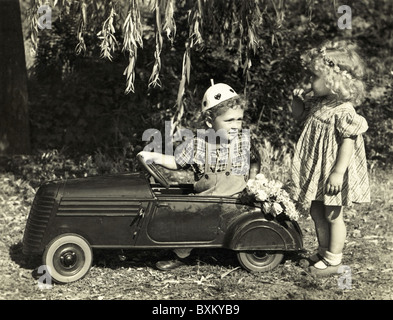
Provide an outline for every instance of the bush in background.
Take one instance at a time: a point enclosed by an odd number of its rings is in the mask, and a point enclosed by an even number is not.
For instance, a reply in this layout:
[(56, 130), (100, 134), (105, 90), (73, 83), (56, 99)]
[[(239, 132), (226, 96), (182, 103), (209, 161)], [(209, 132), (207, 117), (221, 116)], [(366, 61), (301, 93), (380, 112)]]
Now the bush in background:
[[(161, 54), (162, 63), (161, 76), (162, 87), (147, 88), (148, 80), (154, 61), (154, 44), (146, 40), (154, 35), (152, 29), (147, 30), (144, 48), (139, 51), (136, 70), (135, 94), (124, 95), (125, 81), (123, 72), (128, 60), (122, 53), (116, 53), (112, 62), (100, 59), (100, 50), (95, 32), (86, 33), (85, 39), (88, 50), (84, 56), (74, 54), (77, 41), (75, 34), (76, 23), (72, 17), (66, 17), (53, 23), (52, 29), (40, 31), (40, 45), (34, 67), (30, 69), (29, 90), (32, 143), (36, 153), (30, 158), (31, 166), (23, 160), (12, 159), (10, 169), (16, 170), (18, 164), (31, 171), (41, 163), (43, 154), (53, 153), (45, 165), (49, 176), (52, 171), (57, 176), (66, 176), (49, 167), (51, 161), (72, 175), (135, 170), (134, 156), (148, 143), (141, 139), (143, 131), (152, 127), (164, 132), (164, 121), (169, 119), (174, 113), (184, 48), (184, 40), (187, 35), (186, 12), (180, 10), (177, 14), (178, 33), (172, 46), (165, 42)], [(288, 112), (292, 89), (304, 85), (307, 80), (299, 63), (300, 54), (325, 40), (338, 37), (356, 40), (360, 45), (368, 67), (367, 82), (370, 94), (358, 111), (366, 117), (370, 128), (365, 135), (367, 154), (372, 164), (385, 166), (393, 162), (392, 141), (392, 82), (393, 58), (392, 22), (389, 15), (393, 6), (388, 0), (371, 1), (347, 1), (353, 10), (352, 30), (341, 30), (337, 28), (337, 13), (323, 5), (323, 1), (306, 2), (302, 1), (285, 2), (287, 13), (279, 29), (262, 28), (259, 32), (260, 48), (252, 58), (252, 65), (247, 76), (243, 74), (242, 61), (239, 57), (235, 42), (223, 45), (214, 37), (207, 39), (203, 49), (192, 52), (192, 66), (191, 81), (186, 89), (185, 100), (185, 112), (182, 123), (184, 127), (195, 129), (200, 126), (198, 115), (203, 94), (213, 77), (216, 83), (226, 82), (239, 92), (245, 92), (249, 102), (245, 126), (251, 128), (262, 157), (274, 161), (290, 157), (301, 129)], [(88, 158), (94, 170), (81, 169)], [(67, 170), (66, 161), (71, 161), (73, 170)], [(279, 150), (279, 158), (268, 150)], [(205, 26), (207, 35), (210, 26)]]

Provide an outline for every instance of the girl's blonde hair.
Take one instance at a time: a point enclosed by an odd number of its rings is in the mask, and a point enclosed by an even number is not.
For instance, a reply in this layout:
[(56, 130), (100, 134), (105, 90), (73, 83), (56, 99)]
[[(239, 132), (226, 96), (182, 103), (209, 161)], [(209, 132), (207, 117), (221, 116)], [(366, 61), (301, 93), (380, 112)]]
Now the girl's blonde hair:
[(365, 72), (365, 67), (363, 62), (357, 51), (357, 47), (354, 43), (343, 40), (338, 41), (328, 41), (322, 44), (319, 48), (315, 48), (306, 53), (302, 57), (308, 68), (312, 71), (321, 75), (325, 81), (327, 87), (337, 96), (339, 100), (348, 101), (352, 102), (355, 106), (361, 104), (364, 99), (366, 88), (363, 79)]

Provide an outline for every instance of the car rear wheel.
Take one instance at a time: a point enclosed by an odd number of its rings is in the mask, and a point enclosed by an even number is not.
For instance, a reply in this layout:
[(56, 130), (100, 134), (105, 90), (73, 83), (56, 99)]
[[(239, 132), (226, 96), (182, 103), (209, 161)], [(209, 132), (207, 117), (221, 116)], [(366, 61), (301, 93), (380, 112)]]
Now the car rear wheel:
[(71, 234), (63, 234), (53, 239), (47, 246), (43, 256), (43, 264), (46, 265), (51, 276), (54, 281), (60, 283), (67, 283), (77, 281), (86, 275), (90, 269), (93, 259), (92, 249), (86, 239), (76, 234)]
[(242, 251), (237, 253), (237, 256), (240, 263), (245, 269), (251, 272), (262, 272), (269, 271), (273, 269), (280, 264), (282, 260), (284, 255), (282, 253), (265, 251)]

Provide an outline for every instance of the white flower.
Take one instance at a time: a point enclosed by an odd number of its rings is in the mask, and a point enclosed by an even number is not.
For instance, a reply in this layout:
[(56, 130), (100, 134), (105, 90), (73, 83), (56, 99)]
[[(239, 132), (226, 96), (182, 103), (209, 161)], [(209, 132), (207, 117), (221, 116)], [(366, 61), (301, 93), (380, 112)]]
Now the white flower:
[(261, 201), (266, 201), (268, 198), (268, 194), (263, 190), (258, 190), (256, 194), (255, 195), (256, 200)]
[(265, 214), (269, 214), (271, 211), (271, 204), (268, 202), (264, 202), (262, 208)]
[(267, 180), (264, 174), (259, 173), (259, 175), (258, 173), (255, 177), (255, 180), (267, 181)]
[(269, 182), (267, 178), (262, 174), (257, 174), (255, 178), (255, 179), (257, 182), (261, 187), (268, 183)]
[(342, 73), (342, 75), (349, 79), (351, 79), (351, 76), (345, 69)]
[(252, 192), (253, 193), (256, 188), (255, 189), (256, 184), (254, 179), (249, 179), (247, 182), (246, 186), (248, 191)]
[[(266, 214), (270, 214), (274, 216), (284, 213), (286, 215), (290, 218), (296, 220), (299, 218), (299, 214), (296, 208), (289, 195), (286, 191), (282, 189), (283, 185), (280, 181), (272, 180), (269, 181), (263, 174), (258, 174), (254, 179), (250, 179), (247, 183), (247, 189), (248, 194), (253, 195), (256, 201), (262, 203), (262, 211)], [(272, 201), (274, 198), (274, 202)]]
[(278, 181), (271, 181), (270, 183), (269, 181), (269, 186), (270, 192), (271, 194), (277, 196), (281, 193), (282, 189), (282, 183)]
[(284, 203), (285, 208), (285, 212), (288, 217), (294, 220), (298, 220), (299, 216), (300, 216), (293, 202), (291, 201), (287, 201), (289, 202)]
[(271, 209), (272, 213), (276, 215), (280, 214), (284, 211), (282, 207), (279, 203), (275, 202), (274, 202), (271, 207)]

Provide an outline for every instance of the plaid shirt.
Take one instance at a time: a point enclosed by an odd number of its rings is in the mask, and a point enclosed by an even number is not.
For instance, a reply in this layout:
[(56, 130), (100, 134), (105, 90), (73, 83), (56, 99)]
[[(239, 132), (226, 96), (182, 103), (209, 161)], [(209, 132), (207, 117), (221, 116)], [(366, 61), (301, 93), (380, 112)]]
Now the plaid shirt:
[(176, 162), (180, 167), (185, 168), (190, 166), (194, 172), (196, 180), (199, 180), (205, 173), (206, 146), (209, 145), (209, 157), (208, 161), (210, 170), (212, 172), (226, 171), (229, 157), (229, 153), (232, 147), (233, 152), (231, 153), (232, 163), (231, 174), (236, 175), (242, 175), (246, 176), (249, 174), (250, 166), (250, 161), (255, 162), (256, 156), (254, 152), (250, 152), (251, 146), (249, 130), (243, 130), (239, 132), (228, 141), (222, 141), (219, 145), (215, 143), (209, 143), (207, 137), (204, 135), (198, 135), (192, 139), (187, 140), (175, 150), (175, 158)]

